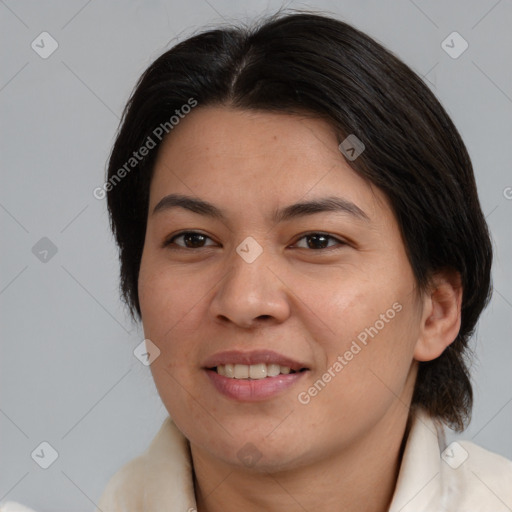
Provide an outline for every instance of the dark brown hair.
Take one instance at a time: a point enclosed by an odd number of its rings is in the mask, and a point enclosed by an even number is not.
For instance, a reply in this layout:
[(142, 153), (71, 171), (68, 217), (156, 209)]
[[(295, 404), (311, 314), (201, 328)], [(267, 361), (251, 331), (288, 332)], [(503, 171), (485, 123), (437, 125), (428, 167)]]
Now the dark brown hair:
[[(463, 290), (461, 329), (455, 341), (434, 361), (420, 363), (412, 405), (420, 405), (456, 430), (463, 430), (471, 415), (472, 391), (466, 359), (468, 344), (480, 314), (490, 299), (492, 248), (487, 226), (480, 206), (471, 162), (461, 137), (443, 107), (419, 77), (407, 66), (373, 39), (349, 25), (330, 17), (307, 13), (279, 14), (250, 27), (220, 27), (191, 37), (163, 54), (144, 72), (127, 104), (108, 165), (107, 200), (112, 229), (120, 250), (122, 295), (134, 319), (140, 318), (137, 284), (146, 227), (150, 180), (160, 141), (154, 131), (160, 126), (172, 135), (170, 118), (193, 98), (199, 106), (228, 105), (243, 109), (283, 112), (308, 112), (326, 119), (337, 132), (340, 140), (353, 133), (365, 144), (365, 150), (356, 160), (348, 162), (356, 172), (385, 193), (391, 203), (419, 289), (425, 290), (434, 271), (453, 268), (460, 273)], [(147, 144), (150, 137), (156, 146), (130, 169), (125, 166), (135, 151)]]

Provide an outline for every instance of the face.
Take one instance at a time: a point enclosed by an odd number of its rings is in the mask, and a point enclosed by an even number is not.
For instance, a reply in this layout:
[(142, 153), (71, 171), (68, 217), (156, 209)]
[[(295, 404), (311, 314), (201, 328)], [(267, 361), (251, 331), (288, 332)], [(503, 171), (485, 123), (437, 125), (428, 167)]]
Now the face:
[[(198, 107), (176, 126), (160, 148), (151, 184), (146, 236), (140, 270), (139, 295), (145, 337), (158, 347), (161, 355), (150, 365), (159, 394), (178, 428), (187, 436), (196, 452), (225, 464), (241, 466), (251, 459), (262, 469), (296, 467), (347, 449), (391, 415), (404, 411), (403, 401), (409, 402), (414, 380), (413, 351), (418, 338), (422, 310), (400, 232), (386, 197), (356, 174), (346, 162), (331, 127), (325, 121), (296, 115), (236, 110), (225, 107)], [(209, 203), (209, 207), (191, 202), (176, 201), (177, 195)], [(300, 208), (297, 203), (314, 203)]]

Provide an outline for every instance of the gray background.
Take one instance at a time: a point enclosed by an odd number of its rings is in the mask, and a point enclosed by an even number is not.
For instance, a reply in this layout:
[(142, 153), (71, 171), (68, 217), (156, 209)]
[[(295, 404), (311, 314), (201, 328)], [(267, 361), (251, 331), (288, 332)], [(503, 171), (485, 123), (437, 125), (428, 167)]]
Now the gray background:
[[(0, 0), (1, 59), (0, 96), (2, 186), (0, 190), (0, 216), (2, 244), (0, 279), (1, 334), (0, 385), (0, 500), (16, 500), (42, 511), (91, 511), (108, 479), (121, 465), (145, 449), (166, 416), (148, 370), (131, 353), (143, 338), (141, 328), (132, 325), (118, 298), (118, 254), (108, 229), (105, 201), (93, 198), (92, 190), (103, 183), (105, 165), (123, 107), (139, 75), (161, 52), (206, 24), (243, 19), (274, 11), (283, 4), (279, 1), (240, 3), (233, 0), (149, 1), (87, 1), (47, 2)], [(380, 40), (423, 77), (446, 108), (464, 137), (474, 164), (483, 209), (489, 223), (495, 245), (494, 298), (482, 317), (475, 341), (477, 358), (474, 368), (476, 400), (472, 424), (462, 436), (512, 459), (512, 345), (510, 341), (512, 309), (511, 241), (512, 183), (510, 164), (512, 157), (512, 4), (511, 0), (393, 1), (369, 0), (339, 0), (284, 4), (288, 7), (326, 9)], [(42, 441), (50, 442), (60, 456), (47, 470), (40, 468), (30, 456)], [(60, 46), (48, 59), (42, 59), (30, 46), (42, 31), (48, 31)], [(458, 59), (451, 58), (440, 45), (452, 31), (458, 31), (470, 46)], [(42, 237), (48, 237), (58, 250), (41, 262), (31, 250)]]

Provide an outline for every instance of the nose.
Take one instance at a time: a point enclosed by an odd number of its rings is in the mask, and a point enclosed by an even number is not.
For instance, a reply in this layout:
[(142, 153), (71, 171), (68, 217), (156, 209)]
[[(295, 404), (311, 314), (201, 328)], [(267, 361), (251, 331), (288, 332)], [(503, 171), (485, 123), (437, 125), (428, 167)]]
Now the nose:
[(271, 258), (269, 252), (264, 250), (262, 254), (255, 260), (249, 263), (234, 251), (230, 258), (226, 258), (226, 264), (225, 275), (219, 284), (210, 306), (213, 317), (219, 321), (226, 323), (230, 322), (244, 328), (250, 328), (273, 323), (277, 324), (286, 320), (290, 314), (289, 290), (279, 273), (279, 265), (274, 258)]

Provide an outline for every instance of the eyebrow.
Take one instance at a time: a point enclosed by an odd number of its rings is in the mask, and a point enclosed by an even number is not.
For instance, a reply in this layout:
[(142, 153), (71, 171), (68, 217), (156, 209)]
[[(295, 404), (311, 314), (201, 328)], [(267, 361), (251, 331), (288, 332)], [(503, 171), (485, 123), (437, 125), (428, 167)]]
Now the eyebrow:
[[(278, 223), (305, 216), (323, 212), (335, 212), (348, 214), (358, 220), (370, 222), (368, 215), (354, 203), (344, 198), (333, 196), (322, 198), (292, 204), (276, 210), (273, 212), (272, 221), (277, 224)], [(171, 194), (162, 198), (154, 208), (152, 214), (169, 210), (176, 207), (180, 207), (189, 211), (225, 222), (226, 217), (222, 210), (210, 203), (201, 199), (189, 196), (178, 194)]]

